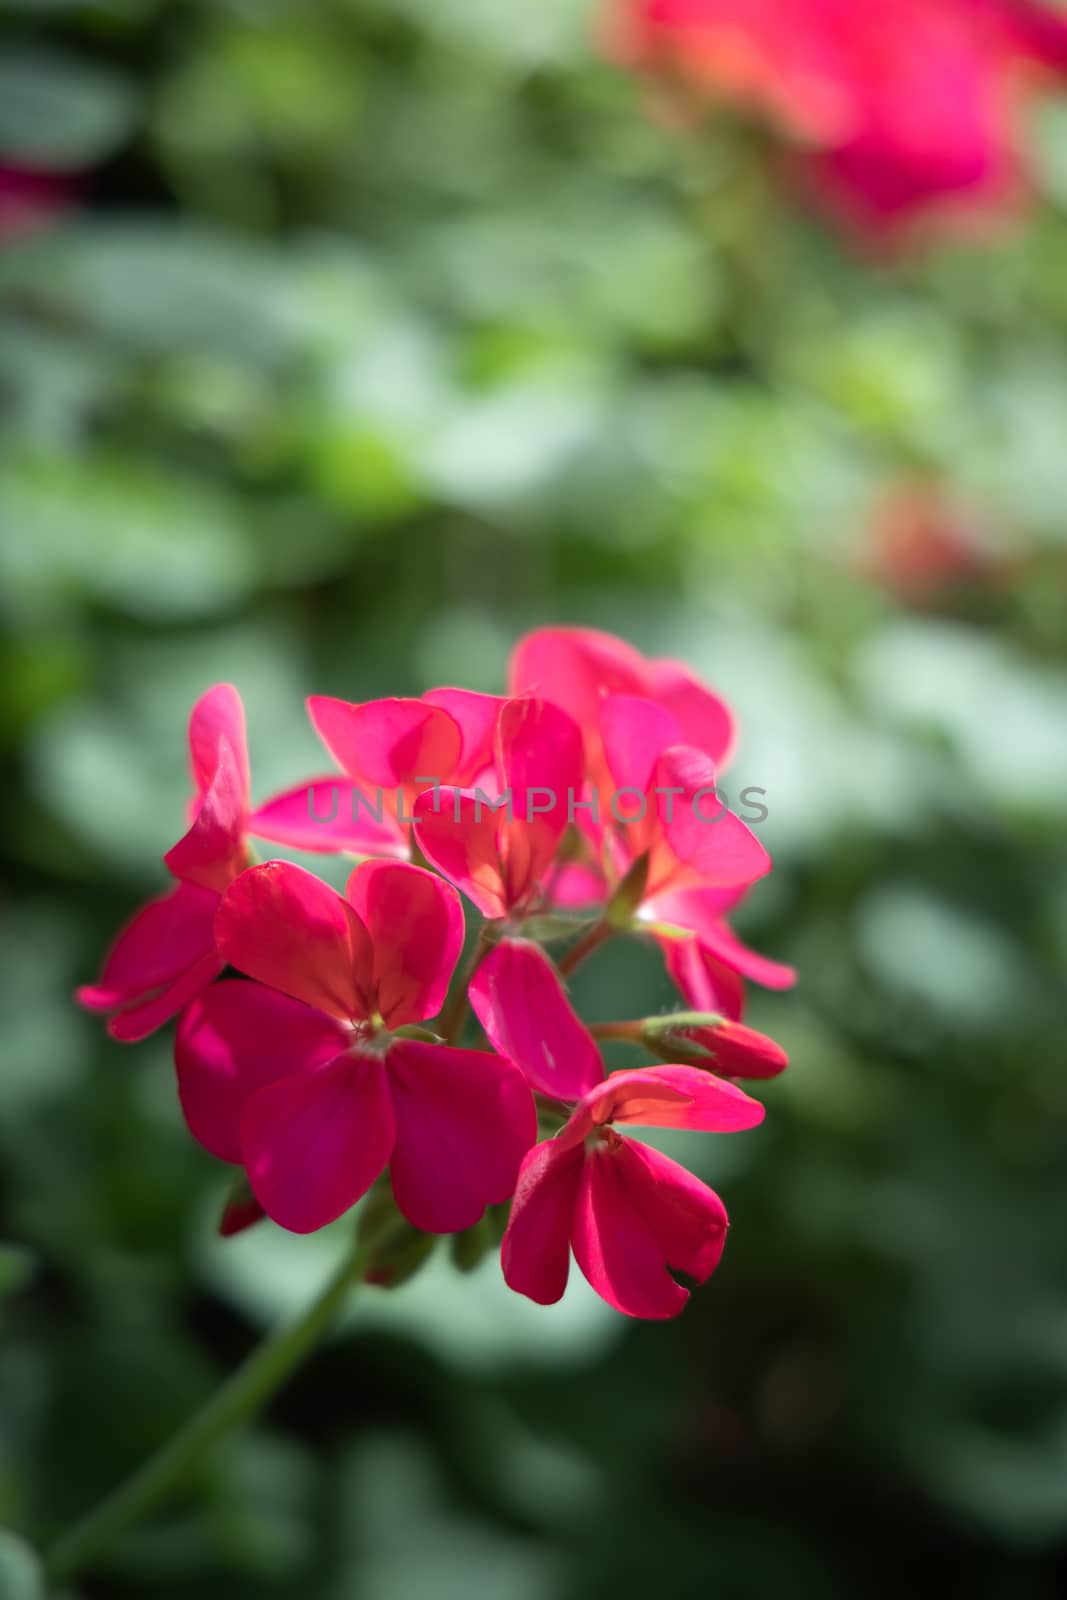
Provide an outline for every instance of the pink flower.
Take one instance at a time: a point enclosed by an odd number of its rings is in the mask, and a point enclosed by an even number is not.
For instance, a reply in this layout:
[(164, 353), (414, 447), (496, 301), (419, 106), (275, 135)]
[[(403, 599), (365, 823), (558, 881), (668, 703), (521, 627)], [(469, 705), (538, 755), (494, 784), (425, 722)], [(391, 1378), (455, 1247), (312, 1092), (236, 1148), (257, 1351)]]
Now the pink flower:
[(573, 800), (581, 794), (583, 781), (582, 737), (577, 724), (558, 707), (540, 699), (512, 699), (501, 702), (494, 729), (493, 758), (476, 787), (447, 786), (420, 794), (415, 804), (415, 835), (425, 857), (470, 898), (486, 918), (494, 919), (524, 914), (547, 899), (547, 877), (571, 818)]
[(76, 204), (77, 192), (75, 183), (63, 174), (22, 166), (0, 165), (0, 241), (20, 237), (51, 224), (70, 210)]
[(859, 5), (853, 0), (615, 0), (609, 12), (608, 48), (619, 60), (664, 75), (686, 93), (750, 107), (808, 147), (799, 164), (824, 204), (865, 228), (884, 231), (927, 211), (962, 204), (972, 208), (1002, 207), (1017, 187), (1019, 110), (1035, 86), (1033, 64), (1062, 72), (1067, 68), (1067, 20), (1036, 0), (889, 0)]
[(439, 1012), (463, 941), (463, 917), (458, 895), (433, 875), (412, 865), (373, 860), (354, 870), (344, 898), (302, 868), (278, 861), (247, 870), (229, 887), (216, 913), (216, 936), (221, 957), (258, 982), (225, 981), (213, 987), (183, 1013), (175, 1046), (179, 1089), (187, 1122), (195, 1137), (215, 1156), (244, 1166), (255, 1197), (269, 1216), (292, 1232), (313, 1232), (347, 1211), (389, 1164), (397, 1207), (416, 1228), (433, 1233), (457, 1232), (475, 1224), (488, 1204), (505, 1201), (513, 1191), (520, 1159), (537, 1135), (531, 1090), (516, 1067), (494, 1054), (427, 1043), (395, 1032)]
[(672, 715), (683, 742), (700, 748), (722, 771), (730, 757), (737, 732), (730, 708), (681, 663), (665, 658), (650, 660), (620, 638), (597, 630), (556, 626), (535, 630), (517, 641), (509, 665), (509, 691), (514, 695), (531, 695), (547, 699), (570, 713), (583, 730), (588, 772), (593, 782), (603, 784), (608, 776), (604, 766), (600, 719), (601, 704), (609, 694), (648, 699)]
[(614, 1309), (636, 1318), (661, 1319), (679, 1314), (690, 1295), (674, 1278), (672, 1270), (703, 1284), (721, 1260), (728, 1220), (722, 1202), (712, 1190), (669, 1157), (616, 1133), (611, 1123), (729, 1132), (753, 1127), (763, 1118), (763, 1107), (722, 1079), (685, 1066), (664, 1066), (611, 1074), (600, 1087), (582, 1100), (559, 1136), (530, 1150), (522, 1163), (500, 1257), (507, 1285), (543, 1305), (558, 1301), (566, 1288), (571, 1250), (590, 1286)]
[(419, 791), (439, 784), (473, 782), (492, 761), (493, 736), (502, 698), (447, 687), (429, 692), (420, 699), (393, 698), (355, 704), (325, 696), (311, 696), (307, 703), (313, 727), (342, 773), (310, 778), (266, 802), (255, 814), (254, 830), (258, 836), (298, 848), (322, 853), (350, 852), (405, 860), (410, 855), (413, 800)]
[(243, 706), (234, 687), (223, 683), (207, 691), (195, 704), (189, 722), (189, 749), (194, 789), (189, 830), (163, 858), (178, 886), (141, 908), (118, 936), (106, 958), (99, 983), (78, 988), (76, 998), (87, 1009), (107, 1015), (110, 1036), (129, 1043), (143, 1038), (167, 1021), (221, 973), (224, 964), (215, 947), (213, 920), (221, 893), (247, 863), (246, 832), (249, 820), (249, 775)]
[(633, 1317), (662, 1318), (678, 1314), (689, 1294), (670, 1274), (673, 1269), (703, 1284), (718, 1264), (725, 1240), (727, 1215), (718, 1195), (671, 1159), (617, 1134), (612, 1124), (687, 1128), (723, 1132), (752, 1128), (763, 1119), (763, 1107), (733, 1085), (697, 1068), (671, 1065), (611, 1073), (605, 1080), (597, 1047), (567, 1002), (556, 972), (537, 945), (510, 939), (496, 946), (471, 982), (471, 1002), (492, 1044), (522, 1067), (534, 1089), (556, 1100), (578, 1100), (561, 1133), (530, 1150), (523, 1160), (502, 1249), (503, 1272), (510, 1287), (543, 1305), (558, 1301), (566, 1287), (571, 1249), (589, 1283), (610, 1306)]
[(551, 897), (558, 906), (603, 905), (639, 857), (648, 857), (644, 895), (634, 915), (651, 921), (664, 898), (684, 890), (741, 891), (771, 869), (771, 857), (752, 831), (718, 796), (715, 765), (702, 748), (688, 744), (673, 713), (647, 699), (611, 694), (598, 701), (597, 722), (604, 781), (587, 789), (587, 807), (576, 811), (575, 820), (585, 845), (584, 857), (570, 861), (551, 882)]

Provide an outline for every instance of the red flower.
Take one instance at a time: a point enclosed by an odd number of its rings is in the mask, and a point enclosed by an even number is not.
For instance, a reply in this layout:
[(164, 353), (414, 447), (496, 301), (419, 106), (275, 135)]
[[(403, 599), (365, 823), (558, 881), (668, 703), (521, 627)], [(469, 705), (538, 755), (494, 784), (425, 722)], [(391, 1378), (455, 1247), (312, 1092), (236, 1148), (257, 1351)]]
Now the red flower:
[(723, 1132), (752, 1128), (763, 1119), (763, 1107), (735, 1086), (697, 1068), (669, 1065), (613, 1073), (605, 1079), (597, 1047), (568, 1003), (554, 969), (539, 948), (524, 941), (504, 941), (485, 960), (471, 984), (471, 1002), (492, 1044), (520, 1065), (535, 1089), (556, 1100), (578, 1100), (559, 1135), (529, 1151), (523, 1161), (502, 1248), (502, 1267), (509, 1286), (543, 1305), (558, 1301), (566, 1287), (571, 1249), (589, 1283), (610, 1306), (633, 1317), (662, 1318), (678, 1314), (689, 1293), (671, 1276), (671, 1268), (703, 1284), (719, 1263), (728, 1220), (719, 1196), (674, 1161), (616, 1133), (612, 1124), (687, 1128)]
[(108, 1033), (125, 1043), (140, 1040), (161, 1026), (221, 973), (224, 964), (216, 950), (212, 921), (222, 892), (247, 863), (246, 833), (249, 821), (249, 773), (243, 708), (237, 690), (223, 683), (207, 691), (195, 704), (189, 722), (189, 750), (194, 788), (191, 827), (163, 859), (178, 884), (173, 890), (142, 907), (120, 933), (107, 956), (98, 984), (79, 987), (75, 996), (85, 1008), (108, 1016)]
[(690, 94), (749, 107), (808, 147), (800, 166), (824, 204), (869, 230), (887, 229), (932, 209), (955, 205), (1001, 208), (1018, 187), (1019, 111), (1035, 85), (1034, 64), (1062, 72), (1067, 68), (1067, 20), (1035, 0), (757, 0), (615, 0), (609, 12), (609, 51), (627, 64), (657, 72)]
[(242, 873), (223, 898), (215, 918), (218, 947), (225, 960), (258, 982), (223, 981), (189, 1007), (179, 1025), (176, 1060), (183, 1109), (193, 1135), (214, 1155), (245, 1167), (253, 1192), (267, 1214), (292, 1232), (313, 1232), (347, 1211), (388, 1165), (397, 1206), (415, 1228), (447, 1234), (473, 1226), (486, 1207), (511, 1196), (521, 1158), (537, 1134), (531, 1091), (515, 1066), (492, 1053), (451, 1048), (398, 1035), (395, 1031), (438, 1013), (463, 941), (463, 911), (455, 891), (427, 871), (399, 862), (365, 862), (352, 874), (344, 898), (300, 867), (275, 861)]

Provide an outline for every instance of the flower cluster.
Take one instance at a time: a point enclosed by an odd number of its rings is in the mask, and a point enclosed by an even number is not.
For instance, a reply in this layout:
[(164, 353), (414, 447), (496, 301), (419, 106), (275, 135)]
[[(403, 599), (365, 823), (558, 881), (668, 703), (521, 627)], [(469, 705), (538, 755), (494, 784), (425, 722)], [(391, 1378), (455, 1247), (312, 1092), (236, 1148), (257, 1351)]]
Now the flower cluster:
[[(335, 1220), (372, 1188), (416, 1236), (496, 1232), (507, 1284), (544, 1305), (563, 1294), (572, 1250), (585, 1277), (608, 1303), (633, 1317), (671, 1317), (689, 1297), (678, 1276), (702, 1284), (719, 1262), (727, 1220), (719, 1197), (673, 1161), (618, 1131), (635, 1125), (733, 1132), (758, 1125), (764, 1108), (733, 1080), (774, 1076), (787, 1062), (777, 1044), (743, 1024), (744, 979), (785, 988), (794, 973), (742, 944), (727, 916), (771, 862), (756, 836), (715, 794), (736, 733), (728, 707), (676, 661), (650, 661), (618, 639), (586, 629), (544, 628), (515, 647), (505, 697), (450, 689), (359, 704), (312, 696), (310, 720), (339, 771), (315, 775), (253, 809), (242, 702), (228, 684), (210, 689), (195, 705), (188, 730), (194, 792), (188, 829), (163, 859), (176, 884), (137, 913), (108, 953), (100, 980), (77, 995), (118, 1040), (139, 1040), (175, 1016), (178, 1095), (191, 1133), (211, 1154), (242, 1169), (224, 1232), (266, 1215), (290, 1231), (311, 1232)], [(657, 941), (687, 1010), (666, 1016), (585, 1026), (569, 1004), (564, 977), (608, 937), (629, 932)], [(341, 894), (292, 861), (256, 859), (249, 838), (360, 858)], [(597, 1038), (625, 1038), (643, 1047), (655, 1064), (605, 1074)], [(464, 962), (464, 896), (482, 923)], [(462, 1046), (472, 1010), (490, 1048)], [(543, 946), (567, 939), (557, 962)]]
[(653, 72), (681, 94), (728, 103), (752, 111), (798, 143), (803, 179), (828, 208), (868, 231), (883, 232), (934, 210), (996, 211), (1012, 201), (1020, 188), (1020, 112), (1045, 79), (1067, 73), (1067, 17), (1042, 0), (739, 0), (609, 0), (608, 49), (625, 64)]

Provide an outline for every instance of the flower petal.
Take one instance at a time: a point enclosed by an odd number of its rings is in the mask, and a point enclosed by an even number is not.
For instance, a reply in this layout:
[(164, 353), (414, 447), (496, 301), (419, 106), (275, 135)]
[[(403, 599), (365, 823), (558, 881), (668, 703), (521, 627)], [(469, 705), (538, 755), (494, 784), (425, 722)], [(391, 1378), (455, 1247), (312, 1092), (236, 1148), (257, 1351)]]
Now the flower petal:
[(393, 1147), (395, 1126), (387, 1076), (381, 1059), (363, 1055), (348, 1055), (318, 1069), (281, 1078), (250, 1095), (241, 1114), (240, 1140), (250, 1185), (264, 1210), (281, 1226), (298, 1233), (309, 1233), (340, 1217), (365, 1193), (387, 1164)]
[[(644, 796), (650, 789), (657, 760), (666, 749), (681, 742), (680, 728), (672, 715), (649, 699), (632, 696), (614, 695), (603, 699), (600, 710), (600, 723), (606, 759), (616, 790), (635, 790)], [(627, 805), (618, 808), (630, 812), (634, 809), (633, 799), (628, 794)], [(602, 809), (610, 806), (611, 795), (602, 797)]]
[(419, 790), (435, 782), (451, 782), (461, 755), (462, 735), (454, 719), (442, 708), (418, 699), (389, 698), (357, 704), (325, 696), (311, 696), (307, 703), (312, 723), (326, 747), (348, 775), (384, 790), (386, 806), (395, 805), (398, 789), (409, 802)]
[[(739, 939), (725, 920), (725, 914), (744, 897), (745, 885), (731, 890), (696, 888), (658, 894), (643, 904), (642, 918), (693, 930), (695, 941), (677, 941), (679, 950), (684, 951), (694, 942), (704, 953), (714, 979), (716, 967), (725, 967), (768, 988), (781, 989), (791, 987), (796, 979), (795, 969), (752, 950)], [(693, 992), (686, 995), (695, 1009), (718, 1009), (717, 1005), (702, 998), (699, 992), (698, 963), (687, 959), (684, 964)], [(680, 973), (671, 972), (686, 993)]]
[(604, 1068), (597, 1046), (569, 1004), (557, 970), (538, 945), (526, 940), (503, 940), (481, 964), (470, 985), (470, 1001), (495, 1050), (517, 1064), (535, 1090), (562, 1102), (578, 1099), (603, 1079)]
[(335, 775), (309, 780), (264, 802), (248, 819), (247, 831), (256, 836), (303, 850), (324, 853), (346, 852), (406, 859), (410, 851), (405, 832), (381, 796), (348, 778)]
[(564, 1148), (551, 1139), (530, 1149), (522, 1163), (501, 1248), (502, 1273), (509, 1287), (542, 1305), (554, 1304), (562, 1297), (569, 1275), (571, 1225), (586, 1153), (581, 1147)]
[(239, 693), (232, 684), (221, 683), (206, 691), (195, 704), (191, 713), (188, 732), (190, 759), (194, 786), (198, 794), (203, 794), (213, 782), (219, 759), (219, 748), (223, 738), (228, 743), (236, 764), (240, 793), (247, 807), (250, 790), (250, 780), (244, 708)]
[(599, 1144), (585, 1158), (575, 1212), (572, 1241), (579, 1267), (597, 1293), (618, 1311), (634, 1317), (650, 1319), (670, 1318), (682, 1310), (690, 1294), (671, 1277), (668, 1267), (704, 1282), (720, 1261), (727, 1225), (726, 1212), (714, 1192), (669, 1158), (627, 1139), (617, 1139)]
[(116, 1041), (124, 1043), (139, 1042), (177, 1015), (189, 1001), (208, 988), (223, 970), (223, 963), (213, 951), (196, 960), (165, 990), (113, 1015), (107, 1023), (107, 1032)]
[(112, 1036), (129, 1043), (145, 1037), (179, 1011), (185, 1003), (222, 971), (224, 963), (216, 952), (213, 921), (219, 895), (193, 885), (181, 884), (141, 908), (120, 932), (107, 955), (99, 982), (76, 990), (77, 1001), (88, 1010), (112, 1015), (108, 1030)]
[(591, 866), (577, 862), (568, 862), (557, 869), (551, 877), (550, 888), (550, 901), (553, 906), (562, 909), (583, 909), (603, 905), (609, 896), (607, 880), (601, 871)]
[(737, 731), (734, 716), (725, 702), (707, 688), (681, 663), (667, 658), (650, 662), (648, 694), (661, 706), (672, 714), (680, 729), (682, 743), (695, 746), (707, 754), (718, 770), (722, 770), (733, 752)]
[(741, 941), (724, 920), (713, 929), (705, 928), (698, 938), (698, 942), (707, 959), (714, 960), (764, 987), (776, 990), (792, 987), (796, 980), (796, 970), (791, 966), (776, 961), (750, 948)]
[(435, 1016), (442, 1007), (464, 940), (463, 908), (456, 890), (434, 874), (410, 864), (370, 861), (356, 868), (347, 882), (346, 897), (369, 934), (373, 948), (376, 1007), (390, 1029)]
[(743, 1016), (745, 999), (743, 980), (739, 974), (702, 950), (696, 939), (678, 939), (661, 937), (658, 941), (664, 956), (667, 972), (677, 986), (682, 997), (691, 1009), (718, 1013), (729, 1020), (738, 1021)]
[(415, 802), (415, 835), (422, 854), (447, 878), (468, 897), (486, 918), (499, 919), (507, 914), (508, 907), (499, 854), (499, 831), (505, 825), (502, 812), (497, 812), (476, 792), (444, 787), (435, 792), (422, 793)]
[(713, 1132), (744, 1131), (760, 1124), (764, 1117), (764, 1107), (735, 1085), (699, 1068), (671, 1064), (613, 1072), (603, 1083), (586, 1095), (560, 1136), (569, 1144), (586, 1137), (595, 1126), (614, 1123), (644, 1126), (676, 1127)]
[(597, 741), (599, 704), (604, 693), (643, 694), (647, 663), (637, 650), (617, 637), (594, 629), (559, 627), (540, 628), (521, 638), (512, 651), (508, 676), (509, 692), (512, 696), (533, 695), (565, 708)]
[(584, 780), (584, 762), (581, 732), (574, 720), (558, 707), (544, 700), (512, 699), (501, 710), (497, 731), (499, 768), (505, 791), (512, 795), (511, 819), (502, 832), (508, 904), (513, 908), (540, 885), (574, 813), (574, 802), (581, 798)]
[(203, 794), (190, 829), (163, 857), (167, 869), (180, 880), (222, 893), (248, 860), (244, 837), (247, 815), (247, 791), (243, 784), (237, 760), (227, 738), (219, 739), (215, 774)]
[(391, 1045), (386, 1058), (396, 1118), (396, 1143), (390, 1167), (397, 1205), (412, 1225), (427, 1232), (448, 1233), (464, 1230), (478, 1221), (487, 1205), (507, 1200), (513, 1193), (521, 1160), (536, 1138), (536, 1115), (531, 1092), (520, 1072), (507, 1060), (485, 1052), (457, 1049), (401, 1039)]
[(438, 706), (447, 711), (459, 728), (462, 736), (462, 748), (452, 779), (458, 786), (465, 787), (475, 783), (494, 760), (496, 727), (500, 712), (505, 702), (505, 697), (460, 689), (444, 687), (428, 691), (421, 697), (425, 703)]
[(677, 858), (700, 873), (706, 887), (728, 887), (750, 883), (770, 870), (772, 860), (753, 832), (715, 796), (715, 768), (707, 756), (695, 747), (678, 745), (666, 750), (655, 766), (655, 787), (667, 792), (659, 794), (659, 807), (664, 837)]
[(176, 1034), (175, 1061), (181, 1105), (191, 1133), (210, 1153), (227, 1162), (241, 1163), (240, 1114), (250, 1094), (281, 1077), (309, 1071), (342, 1054), (348, 1046), (348, 1035), (324, 1014), (259, 983), (227, 979), (211, 987), (183, 1011)]
[(336, 892), (304, 868), (278, 861), (261, 864), (239, 875), (222, 899), (215, 917), (215, 934), (220, 954), (239, 971), (344, 1021), (368, 1017), (372, 1009), (373, 981), (373, 952), (368, 934), (349, 904)]

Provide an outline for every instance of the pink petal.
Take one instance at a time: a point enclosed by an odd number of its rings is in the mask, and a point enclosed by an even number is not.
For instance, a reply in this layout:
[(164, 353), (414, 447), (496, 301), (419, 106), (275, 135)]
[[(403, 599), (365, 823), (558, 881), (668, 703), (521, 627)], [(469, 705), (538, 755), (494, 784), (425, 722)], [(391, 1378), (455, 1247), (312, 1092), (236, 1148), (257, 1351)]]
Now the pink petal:
[(603, 905), (608, 897), (608, 885), (603, 873), (596, 868), (572, 861), (559, 867), (551, 875), (549, 881), (549, 898), (552, 905), (561, 909), (581, 909)]
[(791, 966), (778, 962), (751, 949), (740, 940), (726, 922), (720, 922), (716, 928), (705, 928), (699, 936), (699, 942), (708, 960), (715, 960), (764, 987), (776, 990), (792, 987), (796, 980), (796, 970)]
[(496, 812), (475, 793), (443, 786), (439, 791), (422, 793), (415, 802), (415, 836), (424, 857), (468, 897), (486, 918), (499, 919), (507, 914), (508, 907), (499, 854), (499, 833), (503, 825), (503, 812)]
[(994, 8), (1001, 13), (1001, 20), (1013, 44), (1022, 54), (1063, 74), (1067, 74), (1067, 17), (1039, 0), (993, 0)]
[(696, 939), (659, 938), (658, 942), (663, 952), (667, 971), (690, 1009), (717, 1013), (730, 1020), (738, 1021), (744, 1012), (744, 985), (740, 975), (703, 951)]
[(386, 1057), (396, 1118), (396, 1142), (391, 1165), (392, 1184), (399, 1209), (416, 1228), (432, 1233), (460, 1232), (477, 1222), (488, 1204), (504, 1202), (513, 1193), (521, 1160), (536, 1138), (536, 1115), (531, 1091), (521, 1073), (508, 1061), (486, 1052), (456, 1049), (403, 1039), (393, 1042)]
[[(668, 747), (680, 743), (680, 728), (672, 715), (649, 699), (614, 694), (602, 700), (600, 712), (600, 723), (606, 759), (616, 790), (635, 790), (644, 796), (650, 788), (657, 760)], [(619, 801), (618, 810), (627, 816), (636, 809), (636, 797), (629, 794)], [(611, 795), (602, 796), (602, 808), (610, 807)]]
[(706, 928), (715, 929), (725, 915), (743, 901), (750, 886), (743, 884), (728, 888), (696, 887), (661, 891), (646, 899), (642, 907), (642, 918), (688, 929), (700, 936)]
[(564, 1148), (551, 1139), (530, 1149), (522, 1163), (501, 1248), (501, 1261), (504, 1278), (510, 1288), (545, 1306), (561, 1299), (568, 1280), (572, 1221), (585, 1158), (582, 1147)]
[(682, 791), (674, 794), (660, 793), (659, 806), (663, 835), (677, 859), (700, 873), (706, 887), (728, 887), (750, 883), (770, 870), (772, 860), (753, 832), (733, 813), (728, 811), (716, 796), (714, 766), (700, 750), (690, 746), (676, 746), (666, 751), (657, 763), (654, 776), (657, 789)]
[(505, 786), (513, 791), (515, 816), (528, 822), (530, 808), (521, 799), (532, 789), (545, 792), (545, 811), (536, 803), (537, 820), (552, 821), (558, 834), (563, 832), (569, 820), (569, 797), (581, 798), (584, 778), (581, 732), (571, 716), (546, 700), (519, 698), (505, 701), (497, 723), (497, 757)]
[(267, 1214), (283, 1227), (298, 1233), (310, 1233), (334, 1220), (348, 1210), (374, 1182), (388, 1162), (396, 1133), (386, 1072), (381, 1060), (367, 1055), (348, 1055), (311, 1071), (281, 1078), (250, 1095), (241, 1115), (241, 1147), (250, 1185)]
[(444, 709), (421, 700), (393, 698), (355, 704), (325, 696), (311, 696), (307, 702), (312, 723), (329, 752), (351, 777), (384, 790), (387, 808), (399, 789), (409, 802), (419, 790), (435, 782), (450, 783), (460, 758), (463, 739), (458, 725)]
[(603, 1080), (603, 1066), (597, 1046), (570, 1006), (556, 968), (537, 945), (525, 940), (502, 940), (482, 963), (470, 985), (470, 1002), (495, 1050), (517, 1064), (535, 1090), (556, 1100), (573, 1101)]
[(225, 736), (219, 739), (215, 774), (203, 794), (190, 828), (163, 858), (168, 870), (178, 879), (221, 893), (248, 860), (244, 838), (247, 815), (247, 796), (236, 757)]
[(573, 815), (573, 803), (583, 797), (584, 763), (581, 733), (576, 723), (563, 711), (546, 701), (517, 699), (506, 702), (498, 722), (498, 764), (505, 790), (512, 794), (512, 818), (503, 831), (508, 906), (513, 908), (539, 889)]
[(196, 792), (202, 795), (213, 782), (218, 764), (220, 745), (223, 739), (228, 743), (236, 765), (240, 794), (246, 807), (250, 793), (250, 780), (244, 708), (239, 694), (234, 685), (223, 683), (210, 688), (196, 703), (190, 717), (188, 736), (193, 781)]
[(179, 1011), (186, 1002), (222, 971), (223, 963), (215, 948), (213, 918), (220, 899), (214, 892), (181, 883), (169, 892), (143, 906), (120, 932), (107, 955), (99, 982), (76, 991), (77, 1001), (88, 1010), (113, 1015), (108, 1029), (112, 1036), (129, 1043), (145, 1037)]
[(560, 1136), (568, 1145), (586, 1137), (595, 1127), (615, 1123), (642, 1126), (676, 1127), (712, 1132), (744, 1131), (760, 1124), (764, 1117), (764, 1107), (733, 1084), (698, 1068), (672, 1064), (614, 1072), (601, 1084), (586, 1095)]
[[(658, 894), (644, 904), (641, 916), (693, 930), (697, 944), (705, 954), (714, 981), (718, 983), (717, 968), (726, 967), (768, 988), (781, 989), (791, 987), (796, 979), (795, 969), (752, 950), (739, 939), (724, 919), (724, 915), (743, 899), (747, 885), (730, 890), (698, 888)], [(685, 966), (693, 992), (690, 1002), (694, 1009), (717, 1009), (716, 1004), (697, 997), (698, 965), (687, 960)], [(679, 971), (671, 973), (686, 991)], [(688, 943), (679, 941), (679, 949), (684, 952)]]
[(345, 895), (369, 934), (374, 952), (374, 985), (377, 1008), (388, 1027), (394, 1028), (435, 1016), (442, 1007), (465, 938), (462, 905), (454, 888), (432, 873), (409, 864), (369, 861), (356, 868), (349, 880)]
[(682, 664), (668, 658), (650, 662), (649, 695), (675, 718), (681, 734), (680, 742), (697, 747), (707, 754), (718, 769), (722, 770), (733, 752), (737, 732), (735, 720), (728, 706), (720, 698), (707, 688)]
[(343, 898), (307, 870), (286, 862), (268, 862), (240, 874), (223, 897), (215, 917), (215, 934), (220, 954), (241, 972), (344, 1021), (368, 1017), (373, 1007), (373, 953), (369, 936), (353, 910)]
[(428, 691), (421, 697), (426, 703), (438, 706), (447, 711), (460, 730), (462, 737), (461, 754), (453, 775), (453, 782), (462, 788), (475, 783), (494, 761), (496, 728), (500, 712), (505, 702), (505, 697), (452, 688), (439, 688)]
[(669, 1275), (668, 1266), (704, 1283), (720, 1261), (728, 1219), (719, 1197), (680, 1166), (659, 1153), (628, 1140), (616, 1139), (595, 1146), (584, 1162), (575, 1213), (572, 1239), (575, 1256), (584, 1275), (604, 1300), (620, 1312), (637, 1318), (660, 1319), (674, 1316), (682, 1310), (690, 1294)]
[(213, 986), (184, 1010), (176, 1033), (175, 1056), (179, 1095), (186, 1121), (192, 1134), (210, 1153), (227, 1162), (241, 1163), (240, 1116), (251, 1093), (280, 1078), (315, 1069), (345, 1052), (350, 1041), (346, 1032), (320, 1012), (258, 983), (227, 979)]
[(166, 990), (118, 1012), (107, 1022), (107, 1033), (118, 1042), (135, 1043), (150, 1035), (180, 1012), (187, 1003), (208, 987), (223, 970), (223, 963), (214, 952), (204, 955), (190, 965)]
[(507, 679), (511, 696), (530, 695), (549, 700), (570, 712), (584, 728), (597, 726), (600, 699), (604, 693), (643, 694), (647, 665), (640, 653), (626, 642), (610, 634), (591, 629), (560, 627), (548, 627), (536, 630), (519, 640), (512, 653)]
[(345, 852), (406, 859), (410, 850), (405, 830), (397, 821), (384, 796), (345, 777), (336, 775), (311, 779), (266, 801), (248, 818), (247, 831), (256, 836), (299, 849), (323, 853)]

